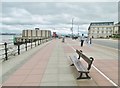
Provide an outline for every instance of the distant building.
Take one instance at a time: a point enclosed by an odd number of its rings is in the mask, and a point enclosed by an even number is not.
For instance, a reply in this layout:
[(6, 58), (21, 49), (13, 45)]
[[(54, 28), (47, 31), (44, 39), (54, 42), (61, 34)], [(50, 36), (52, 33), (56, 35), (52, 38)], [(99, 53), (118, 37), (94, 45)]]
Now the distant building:
[(120, 25), (120, 22), (119, 22), (114, 25), (113, 34), (114, 35), (120, 34), (120, 27), (119, 29)]
[(39, 28), (35, 28), (35, 30), (39, 30)]
[[(51, 38), (51, 31), (49, 30), (39, 30), (39, 28), (35, 28), (35, 30), (29, 30), (31, 29), (23, 30), (22, 31), (22, 37), (15, 37), (14, 43), (15, 45), (19, 44), (23, 44), (27, 42), (27, 43), (34, 42), (38, 40), (45, 39), (47, 39)], [(47, 41), (48, 40), (46, 40), (46, 41)]]
[(115, 22), (95, 22), (91, 23), (88, 29), (88, 36), (92, 38), (107, 38), (111, 37), (113, 33), (114, 23)]
[(53, 32), (53, 37), (55, 37), (56, 39), (57, 35), (56, 32)]
[(35, 30), (23, 30), (22, 33), (22, 37), (30, 37), (28, 38), (33, 37), (41, 37), (46, 38), (51, 37), (51, 31), (49, 30), (39, 30), (39, 28), (35, 28)]

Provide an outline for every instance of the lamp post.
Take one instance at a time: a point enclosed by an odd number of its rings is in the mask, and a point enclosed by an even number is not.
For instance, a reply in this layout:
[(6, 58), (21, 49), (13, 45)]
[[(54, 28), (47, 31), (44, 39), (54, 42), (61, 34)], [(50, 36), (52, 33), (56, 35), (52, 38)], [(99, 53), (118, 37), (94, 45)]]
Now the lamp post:
[(78, 38), (79, 36), (79, 24), (78, 26)]

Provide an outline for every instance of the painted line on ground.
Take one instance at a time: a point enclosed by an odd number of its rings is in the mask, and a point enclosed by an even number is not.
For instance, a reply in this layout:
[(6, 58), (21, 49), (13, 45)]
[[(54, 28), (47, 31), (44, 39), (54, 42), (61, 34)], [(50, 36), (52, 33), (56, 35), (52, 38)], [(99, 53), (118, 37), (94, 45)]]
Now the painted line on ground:
[[(115, 83), (103, 73), (96, 67), (93, 65), (92, 66), (104, 77), (111, 83), (115, 86), (119, 86)], [(75, 52), (77, 50), (75, 49), (74, 49), (68, 42), (67, 45), (71, 47)]]
[(96, 67), (97, 66), (91, 65), (103, 76), (111, 83), (115, 86), (119, 86), (115, 83), (103, 73)]

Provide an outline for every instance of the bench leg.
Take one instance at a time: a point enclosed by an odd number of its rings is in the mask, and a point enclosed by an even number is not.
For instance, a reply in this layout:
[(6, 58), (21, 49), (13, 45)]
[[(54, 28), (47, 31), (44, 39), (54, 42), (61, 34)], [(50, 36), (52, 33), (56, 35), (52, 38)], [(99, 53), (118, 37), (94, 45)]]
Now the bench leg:
[(80, 73), (80, 76), (76, 79), (78, 80), (82, 78), (82, 74), (84, 73)]
[(87, 74), (89, 73), (85, 73), (86, 75), (86, 77), (82, 77), (83, 73), (80, 73), (80, 75), (77, 79), (77, 80), (82, 79), (90, 79), (91, 77)]
[(90, 79), (91, 77), (87, 74), (89, 73), (84, 73), (86, 74), (86, 78)]

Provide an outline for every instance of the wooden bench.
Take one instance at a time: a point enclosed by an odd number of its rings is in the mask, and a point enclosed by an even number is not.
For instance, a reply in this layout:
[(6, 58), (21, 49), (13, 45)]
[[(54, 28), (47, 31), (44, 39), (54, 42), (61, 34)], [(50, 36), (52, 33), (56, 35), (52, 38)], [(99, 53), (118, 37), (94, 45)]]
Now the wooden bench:
[[(89, 71), (93, 62), (94, 59), (91, 57), (89, 58), (83, 54), (81, 50), (80, 51), (76, 50), (76, 53), (80, 56), (77, 58), (76, 56), (70, 57), (70, 58), (72, 62), (71, 66), (75, 66), (77, 70), (80, 74), (80, 76), (76, 79), (90, 79), (90, 76), (87, 74), (91, 71)], [(80, 59), (81, 59), (81, 58), (85, 61), (87, 66), (86, 67), (84, 63), (84, 66), (83, 64)], [(85, 75), (86, 76), (83, 76), (83, 72)]]

